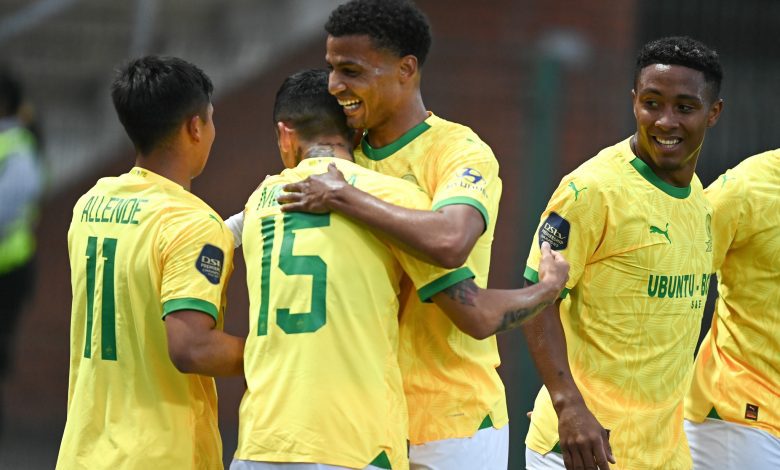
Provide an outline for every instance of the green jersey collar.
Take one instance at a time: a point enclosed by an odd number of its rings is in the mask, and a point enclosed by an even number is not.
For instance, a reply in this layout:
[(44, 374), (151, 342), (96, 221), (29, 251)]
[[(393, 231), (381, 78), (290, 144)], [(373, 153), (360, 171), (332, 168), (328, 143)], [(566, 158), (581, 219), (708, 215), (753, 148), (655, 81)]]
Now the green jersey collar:
[(653, 172), (653, 171), (644, 161), (637, 157), (630, 161), (631, 166), (644, 178), (651, 184), (670, 196), (679, 199), (685, 199), (690, 195), (691, 191), (690, 185), (683, 187), (676, 187), (664, 181)]
[(431, 128), (431, 125), (427, 122), (430, 117), (410, 129), (395, 141), (381, 148), (373, 148), (368, 142), (365, 135), (361, 141), (361, 148), (364, 154), (368, 158), (375, 161), (380, 161), (392, 155), (424, 132)]

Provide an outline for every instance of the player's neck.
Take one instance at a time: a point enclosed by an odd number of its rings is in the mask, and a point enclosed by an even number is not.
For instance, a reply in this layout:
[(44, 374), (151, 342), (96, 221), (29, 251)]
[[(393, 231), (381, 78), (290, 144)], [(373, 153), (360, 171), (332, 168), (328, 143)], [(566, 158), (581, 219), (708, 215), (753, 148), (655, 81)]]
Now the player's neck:
[(380, 125), (371, 128), (367, 130), (367, 138), (370, 145), (375, 148), (379, 148), (384, 147), (396, 141), (413, 128), (427, 119), (429, 116), (421, 97), (418, 93), (414, 98), (409, 100), (405, 106), (401, 106), (394, 109), (392, 116)]
[(186, 160), (166, 151), (156, 151), (146, 155), (138, 154), (136, 158), (136, 166), (147, 169), (176, 183), (182, 186), (185, 190), (190, 191), (191, 187), (191, 182), (190, 169)]
[(693, 178), (699, 154), (700, 154), (701, 144), (686, 160), (684, 164), (678, 167), (670, 169), (660, 168), (649, 155), (649, 152), (643, 151), (639, 148), (636, 135), (633, 135), (629, 142), (632, 151), (634, 155), (644, 162), (659, 179), (673, 186), (683, 188), (689, 186)]
[(347, 144), (343, 142), (331, 141), (325, 141), (312, 144), (306, 148), (303, 155), (303, 159), (314, 158), (338, 158), (352, 161), (353, 159), (351, 151)]

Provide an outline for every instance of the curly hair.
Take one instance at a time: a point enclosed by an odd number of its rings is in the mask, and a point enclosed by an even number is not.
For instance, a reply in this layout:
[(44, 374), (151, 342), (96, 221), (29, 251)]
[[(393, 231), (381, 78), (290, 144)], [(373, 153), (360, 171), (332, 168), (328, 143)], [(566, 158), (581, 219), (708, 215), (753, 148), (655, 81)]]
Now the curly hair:
[(637, 55), (634, 76), (635, 86), (641, 70), (650, 65), (656, 64), (675, 65), (681, 65), (702, 72), (706, 82), (712, 93), (712, 99), (718, 99), (723, 73), (718, 53), (699, 41), (686, 36), (663, 37), (652, 41), (644, 45)]
[(351, 35), (366, 35), (370, 37), (376, 47), (389, 50), (401, 57), (408, 55), (414, 55), (417, 59), (420, 66), (424, 63), (431, 45), (431, 37), (430, 26), (426, 17), (414, 4), (406, 0), (353, 0), (336, 8), (331, 14), (325, 25), (326, 32), (333, 37), (339, 37)]

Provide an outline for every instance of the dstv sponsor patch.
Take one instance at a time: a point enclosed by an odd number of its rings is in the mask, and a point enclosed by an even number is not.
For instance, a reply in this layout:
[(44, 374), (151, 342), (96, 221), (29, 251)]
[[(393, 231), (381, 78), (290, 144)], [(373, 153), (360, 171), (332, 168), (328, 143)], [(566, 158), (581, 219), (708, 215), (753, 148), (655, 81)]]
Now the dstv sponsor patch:
[(220, 248), (206, 243), (202, 249), (195, 264), (197, 270), (205, 276), (209, 282), (216, 285), (220, 281), (224, 258), (224, 253)]
[(555, 212), (551, 212), (545, 221), (541, 225), (539, 229), (538, 236), (540, 247), (543, 241), (547, 241), (553, 250), (562, 250), (567, 248), (570, 229), (570, 223)]

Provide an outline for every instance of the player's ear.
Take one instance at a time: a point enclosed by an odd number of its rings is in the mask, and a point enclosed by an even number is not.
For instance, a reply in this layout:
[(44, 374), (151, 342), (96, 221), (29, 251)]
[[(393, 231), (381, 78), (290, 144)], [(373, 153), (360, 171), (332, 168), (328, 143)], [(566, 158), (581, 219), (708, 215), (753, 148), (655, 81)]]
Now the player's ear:
[(415, 55), (406, 55), (400, 59), (399, 70), (399, 78), (404, 82), (415, 78), (418, 70), (418, 61)]
[(292, 148), (294, 136), (294, 130), (286, 125), (284, 122), (280, 121), (276, 123), (276, 130), (278, 142), (279, 147), (281, 152), (288, 152)]
[(708, 115), (707, 123), (707, 127), (713, 127), (717, 122), (723, 108), (723, 99), (717, 99), (711, 106)]
[(280, 155), (284, 165), (287, 168), (294, 168), (298, 163), (295, 158), (297, 142), (297, 135), (294, 129), (289, 127), (284, 122), (280, 121), (276, 125), (277, 139)]
[(186, 122), (185, 126), (185, 130), (192, 140), (199, 142), (202, 137), (202, 128), (203, 122), (199, 115), (195, 114)]

